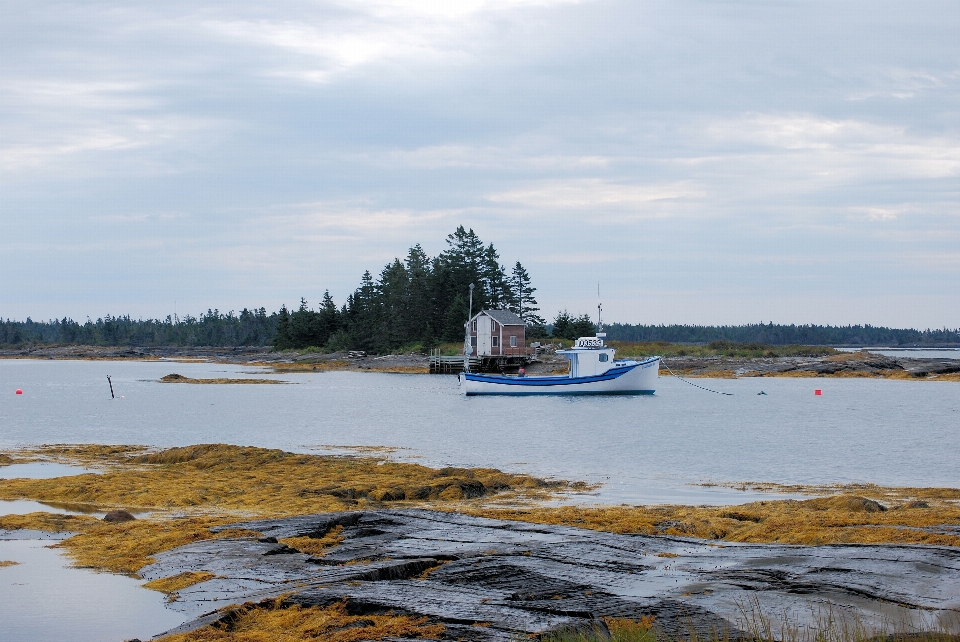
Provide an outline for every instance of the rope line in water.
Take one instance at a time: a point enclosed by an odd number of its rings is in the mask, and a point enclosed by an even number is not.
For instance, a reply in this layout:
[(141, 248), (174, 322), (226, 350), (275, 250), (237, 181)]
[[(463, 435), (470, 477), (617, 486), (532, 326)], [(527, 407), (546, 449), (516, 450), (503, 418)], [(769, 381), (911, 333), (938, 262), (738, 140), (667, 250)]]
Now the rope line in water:
[(702, 386), (693, 383), (687, 380), (680, 377), (675, 373), (670, 368), (661, 357), (660, 361), (663, 366), (675, 377), (681, 381), (695, 387), (712, 393), (729, 396), (733, 396), (733, 393), (722, 392), (706, 388)]

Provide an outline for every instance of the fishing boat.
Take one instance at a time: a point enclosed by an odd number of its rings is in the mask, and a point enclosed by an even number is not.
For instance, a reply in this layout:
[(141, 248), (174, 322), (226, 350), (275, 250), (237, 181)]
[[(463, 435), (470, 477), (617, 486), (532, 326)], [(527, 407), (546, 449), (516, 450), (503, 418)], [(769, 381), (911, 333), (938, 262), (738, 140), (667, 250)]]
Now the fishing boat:
[(639, 361), (631, 360), (615, 360), (615, 349), (605, 346), (603, 332), (594, 337), (580, 337), (571, 349), (557, 350), (557, 354), (566, 357), (570, 363), (569, 375), (553, 376), (520, 376), (494, 375), (466, 372), (459, 373), (459, 382), (461, 393), (467, 395), (620, 395), (653, 394), (657, 385), (660, 357), (656, 356)]

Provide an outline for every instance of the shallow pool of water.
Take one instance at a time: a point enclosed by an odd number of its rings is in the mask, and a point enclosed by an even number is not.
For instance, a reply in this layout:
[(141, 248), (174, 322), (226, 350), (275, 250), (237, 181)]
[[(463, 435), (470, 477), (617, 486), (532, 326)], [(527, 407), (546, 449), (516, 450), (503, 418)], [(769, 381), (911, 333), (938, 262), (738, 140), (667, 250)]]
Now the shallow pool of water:
[(52, 462), (31, 462), (22, 464), (13, 464), (5, 466), (0, 466), (0, 479), (28, 478), (41, 479), (84, 474), (100, 474), (98, 470), (75, 466), (66, 465)]
[(37, 512), (44, 512), (62, 514), (80, 514), (98, 517), (105, 516), (104, 512), (93, 506), (75, 504), (53, 503), (46, 503), (28, 500), (0, 500), (0, 516), (7, 515), (22, 515)]
[(166, 608), (164, 594), (140, 588), (144, 581), (122, 576), (66, 567), (70, 562), (55, 549), (48, 548), (50, 541), (28, 540), (0, 540), (0, 560), (15, 561), (17, 565), (0, 567), (0, 638), (5, 642), (35, 642), (39, 640), (68, 640), (78, 642), (120, 641), (135, 638), (145, 639), (176, 626), (189, 617)]

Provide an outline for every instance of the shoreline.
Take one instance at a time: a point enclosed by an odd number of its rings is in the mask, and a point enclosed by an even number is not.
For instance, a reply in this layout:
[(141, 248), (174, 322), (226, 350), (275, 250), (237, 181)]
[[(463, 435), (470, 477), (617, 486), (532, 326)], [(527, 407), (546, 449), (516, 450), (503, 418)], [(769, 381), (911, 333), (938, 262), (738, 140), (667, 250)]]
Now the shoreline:
[[(0, 359), (112, 361), (138, 361), (184, 363), (196, 362), (267, 368), (274, 374), (340, 371), (421, 374), (429, 374), (429, 357), (418, 353), (360, 356), (356, 353), (276, 352), (267, 347), (247, 348), (111, 347), (71, 345), (0, 349)], [(695, 378), (754, 378), (777, 377), (812, 378), (868, 378), (919, 381), (960, 381), (960, 359), (892, 357), (861, 351), (818, 357), (776, 357), (670, 356), (663, 358), (664, 363), (680, 376)], [(559, 374), (567, 371), (567, 360), (547, 352), (526, 368), (529, 375)], [(660, 376), (672, 376), (661, 367)]]
[[(865, 485), (789, 487), (810, 499), (772, 499), (725, 506), (546, 506), (558, 493), (587, 486), (480, 468), (434, 468), (392, 461), (376, 450), (355, 456), (308, 455), (261, 448), (204, 444), (164, 449), (119, 445), (55, 445), (2, 452), (5, 466), (39, 459), (100, 469), (98, 473), (43, 479), (0, 479), (0, 498), (54, 502), (68, 500), (118, 513), (122, 508), (138, 515), (111, 519), (41, 512), (0, 517), (0, 529), (69, 534), (56, 544), (79, 566), (140, 577), (172, 602), (199, 606), (215, 600), (224, 608), (171, 630), (170, 641), (201, 640), (216, 623), (261, 616), (330, 618), (349, 626), (349, 617), (392, 614), (411, 627), (428, 626), (441, 638), (501, 641), (516, 633), (542, 634), (558, 626), (589, 624), (602, 617), (655, 624), (659, 632), (675, 636), (692, 625), (705, 636), (713, 629), (743, 630), (730, 601), (760, 595), (765, 601), (759, 617), (806, 611), (818, 600), (832, 601), (880, 627), (895, 597), (899, 614), (955, 612), (957, 606), (947, 598), (960, 583), (960, 488), (899, 488)], [(739, 482), (773, 493), (786, 488), (775, 483)], [(256, 630), (269, 631), (269, 620), (251, 623)]]

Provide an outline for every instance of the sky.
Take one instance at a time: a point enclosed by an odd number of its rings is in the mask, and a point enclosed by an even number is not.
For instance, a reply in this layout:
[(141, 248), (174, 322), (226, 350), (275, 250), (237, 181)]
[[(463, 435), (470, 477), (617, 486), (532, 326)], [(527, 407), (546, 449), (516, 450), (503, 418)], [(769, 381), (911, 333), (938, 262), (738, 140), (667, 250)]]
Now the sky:
[(0, 318), (88, 318), (124, 314), (147, 318), (298, 304), (302, 296), (313, 307), (326, 289), (341, 304), (367, 268), (374, 274), (417, 242), (432, 256), (446, 248), (445, 236), (462, 224), (496, 247), (507, 266), (520, 260), (531, 274), (543, 316), (596, 311), (598, 283), (606, 321), (652, 324), (818, 323), (957, 328), (960, 320), (960, 4), (951, 2), (546, 0), (189, 2), (0, 0)]

